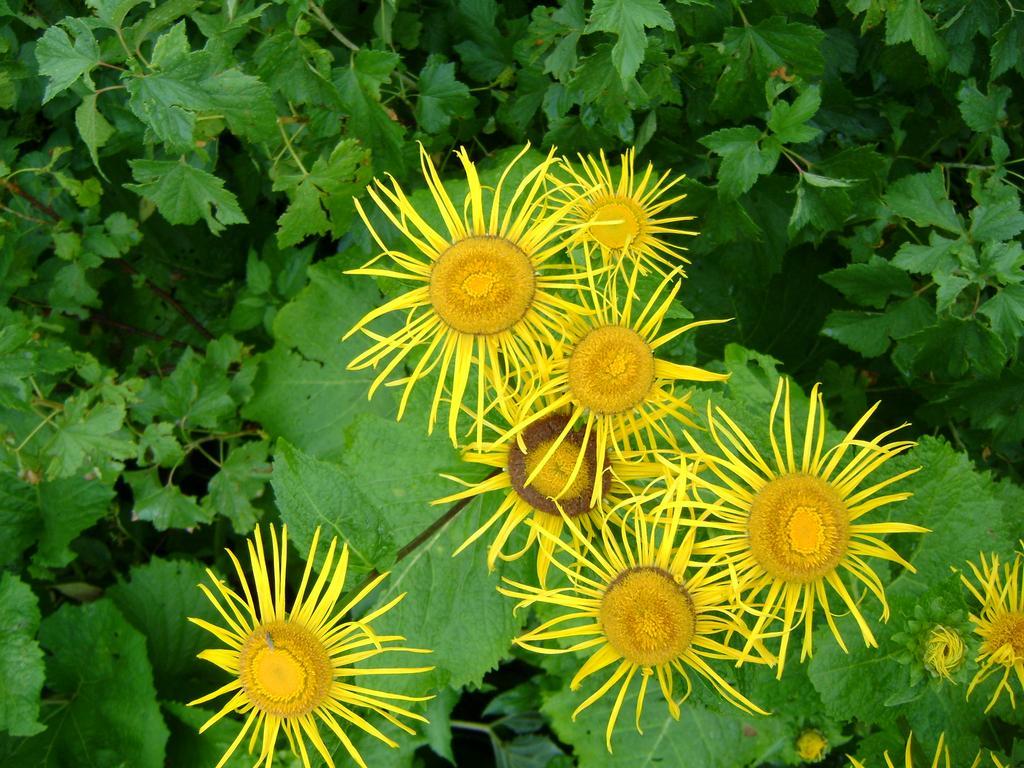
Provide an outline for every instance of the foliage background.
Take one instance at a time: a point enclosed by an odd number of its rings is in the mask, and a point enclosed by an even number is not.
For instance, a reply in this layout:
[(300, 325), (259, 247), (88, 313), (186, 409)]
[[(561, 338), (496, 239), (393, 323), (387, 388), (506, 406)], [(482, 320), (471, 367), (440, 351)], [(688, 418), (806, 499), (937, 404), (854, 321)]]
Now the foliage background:
[[(1024, 299), (1020, 181), (1024, 12), (1005, 0), (706, 0), (575, 0), (547, 5), (487, 0), (358, 3), (93, 0), (89, 3), (0, 1), (0, 313), (0, 757), (18, 765), (212, 766), (233, 735), (228, 727), (197, 737), (203, 715), (181, 705), (217, 681), (193, 656), (207, 640), (182, 617), (209, 613), (195, 585), (206, 565), (225, 572), (224, 546), (237, 546), (258, 520), (288, 522), (301, 549), (318, 523), (351, 539), (361, 573), (396, 565), (386, 592), (410, 590), (393, 622), (437, 650), (429, 728), (395, 754), (365, 743), (371, 765), (493, 760), (503, 766), (780, 764), (795, 762), (792, 741), (808, 725), (868, 757), (897, 744), (910, 726), (929, 744), (952, 722), (957, 753), (971, 756), (980, 743), (1021, 759), (1020, 715), (1001, 704), (986, 721), (957, 687), (937, 685), (919, 666), (920, 630), (940, 620), (967, 628), (960, 590), (948, 569), (986, 549), (1009, 553), (1020, 534)], [(743, 689), (777, 715), (754, 723), (722, 710), (699, 689), (679, 725), (650, 705), (641, 739), (624, 717), (612, 758), (603, 752), (601, 712), (570, 722), (569, 658), (543, 663), (508, 651), (522, 621), (496, 593), (479, 548), (454, 560), (448, 554), (486, 510), (472, 504), (408, 555), (403, 550), (443, 512), (427, 503), (451, 490), (439, 471), (472, 476), (442, 436), (426, 437), (415, 414), (397, 424), (390, 392), (365, 402), (367, 379), (344, 371), (360, 342), (339, 343), (350, 324), (394, 286), (352, 282), (341, 274), (372, 251), (350, 201), (375, 174), (416, 184), (418, 140), (445, 166), (460, 143), (482, 160), (526, 140), (570, 154), (637, 146), (643, 160), (687, 173), (685, 210), (699, 216), (680, 315), (736, 318), (673, 350), (681, 360), (723, 365), (735, 374), (715, 400), (757, 424), (780, 370), (806, 388), (821, 380), (835, 426), (847, 429), (871, 401), (884, 398), (877, 428), (910, 420), (921, 445), (905, 461), (923, 466), (898, 514), (935, 530), (911, 554), (918, 576), (890, 574), (894, 616), (875, 651), (840, 652), (824, 641), (808, 666), (789, 665), (785, 682), (741, 671)]]

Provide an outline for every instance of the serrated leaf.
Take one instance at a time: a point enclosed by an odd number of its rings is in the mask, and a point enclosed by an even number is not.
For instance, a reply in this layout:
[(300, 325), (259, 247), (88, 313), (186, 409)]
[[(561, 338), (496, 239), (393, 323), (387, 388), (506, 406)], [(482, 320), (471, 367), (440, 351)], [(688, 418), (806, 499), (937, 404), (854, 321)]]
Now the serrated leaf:
[(913, 363), (916, 370), (922, 373), (931, 373), (943, 378), (957, 379), (971, 369), (982, 375), (995, 375), (1007, 361), (1007, 349), (998, 335), (975, 319), (964, 320), (950, 317), (903, 340), (909, 350), (913, 350)]
[(905, 272), (879, 256), (873, 256), (868, 263), (852, 264), (844, 268), (833, 270), (822, 275), (822, 280), (841, 291), (846, 297), (855, 303), (880, 309), (885, 306), (890, 296), (906, 297), (912, 293), (913, 285), (909, 277)]
[(643, 61), (647, 45), (646, 28), (660, 28), (672, 31), (675, 27), (672, 17), (658, 0), (595, 0), (586, 28), (585, 33), (603, 31), (617, 35), (617, 40), (612, 50), (612, 62), (623, 81), (633, 78)]
[(419, 94), (415, 109), (416, 120), (422, 129), (430, 133), (437, 133), (447, 128), (454, 117), (465, 117), (470, 115), (475, 101), (467, 86), (455, 78), (455, 65), (436, 55), (431, 55), (420, 73), (418, 81)]
[(990, 55), (991, 76), (993, 80), (1011, 69), (1015, 69), (1024, 75), (1024, 28), (1024, 16), (1012, 13), (1010, 18), (995, 33)]
[(211, 232), (218, 234), (228, 225), (248, 222), (234, 194), (225, 188), (223, 180), (205, 171), (178, 161), (130, 160), (130, 164), (137, 183), (124, 185), (129, 189), (153, 201), (163, 216), (172, 224), (193, 224), (201, 219), (205, 220)]
[(903, 301), (895, 302), (883, 313), (834, 310), (829, 314), (822, 329), (822, 334), (834, 339), (867, 357), (877, 357), (887, 350), (891, 341), (905, 338), (930, 326), (935, 322), (935, 310), (922, 297), (914, 296)]
[(206, 631), (189, 621), (188, 617), (196, 617), (216, 624), (222, 621), (197, 585), (208, 581), (204, 566), (197, 562), (154, 557), (146, 563), (132, 568), (126, 580), (122, 580), (107, 589), (106, 593), (129, 623), (145, 637), (156, 687), (162, 698), (193, 698), (203, 694), (211, 676), (215, 682), (218, 676), (208, 674), (208, 668), (197, 663), (196, 655), (203, 649), (216, 646), (216, 640)]
[(53, 421), (54, 431), (46, 449), (51, 459), (47, 469), (47, 476), (51, 478), (63, 478), (71, 476), (84, 466), (102, 464), (107, 458), (126, 459), (135, 455), (134, 447), (123, 431), (125, 412), (123, 405), (102, 403), (89, 407), (85, 401), (77, 397), (68, 400), (62, 413)]
[(1021, 210), (1019, 194), (1012, 186), (994, 180), (989, 186), (975, 193), (979, 203), (971, 212), (971, 234), (977, 240), (984, 241), (1009, 240), (1024, 230), (1024, 214)]
[(982, 304), (977, 310), (989, 318), (992, 329), (1003, 338), (1004, 342), (1009, 346), (1024, 334), (1024, 285), (1020, 284), (1004, 286), (997, 293)]
[(40, 74), (49, 78), (44, 92), (43, 103), (48, 102), (55, 96), (71, 87), (80, 78), (85, 77), (89, 85), (88, 76), (92, 69), (99, 65), (101, 56), (98, 44), (90, 28), (79, 19), (67, 19), (65, 23), (75, 35), (74, 44), (64, 29), (58, 26), (51, 27), (43, 34), (35, 48), (35, 54), (39, 67)]
[(821, 188), (846, 188), (854, 185), (857, 180), (852, 179), (832, 178), (804, 171), (801, 175), (801, 179), (810, 185)]
[(949, 59), (949, 53), (936, 31), (934, 23), (922, 7), (920, 0), (890, 0), (886, 12), (886, 43), (890, 45), (909, 41), (919, 53), (925, 57), (932, 68), (937, 69), (945, 67)]
[(889, 186), (884, 198), (885, 203), (894, 214), (910, 220), (922, 227), (935, 226), (959, 235), (963, 230), (963, 225), (946, 193), (941, 169), (937, 167), (930, 172), (905, 176)]
[(96, 11), (96, 15), (112, 29), (120, 29), (128, 13), (135, 7), (141, 4), (147, 0), (87, 0), (87, 4)]
[(323, 235), (331, 229), (326, 213), (321, 205), (320, 192), (313, 181), (308, 178), (301, 181), (295, 189), (288, 207), (278, 220), (277, 239), (279, 247), (284, 248), (295, 245), (310, 235)]
[(957, 259), (955, 253), (957, 247), (963, 245), (963, 241), (943, 237), (933, 230), (929, 235), (928, 245), (911, 243), (903, 243), (892, 260), (892, 264), (909, 272), (921, 274), (929, 274), (940, 271), (949, 272), (957, 265)]
[(162, 531), (171, 528), (190, 529), (201, 523), (209, 523), (213, 515), (206, 510), (202, 509), (195, 498), (184, 495), (179, 487), (173, 484), (167, 485), (162, 482), (156, 469), (124, 472), (124, 478), (132, 489), (134, 499), (133, 508), (133, 519), (151, 521), (156, 529)]
[(105, 145), (108, 140), (114, 133), (114, 129), (98, 110), (96, 93), (86, 96), (76, 110), (75, 115), (75, 122), (79, 132), (88, 149), (94, 166), (99, 170), (98, 149)]
[(270, 478), (270, 466), (267, 462), (269, 445), (261, 440), (242, 443), (233, 447), (217, 473), (209, 481), (208, 494), (203, 500), (203, 507), (213, 514), (229, 518), (236, 533), (247, 534), (254, 528), (260, 513), (251, 502), (261, 497), (267, 482)]
[(127, 623), (109, 599), (80, 606), (64, 605), (42, 622), (39, 635), (41, 645), (49, 654), (47, 666), (47, 687), (65, 700), (47, 722), (47, 730), (21, 744), (18, 754), (23, 763), (49, 768), (74, 765), (132, 766), (136, 768), (163, 768), (168, 732), (159, 710), (144, 638)]
[(46, 727), (38, 722), (41, 690), (45, 679), (43, 656), (35, 637), (40, 621), (38, 602), (31, 589), (14, 574), (4, 573), (0, 578), (0, 682), (0, 731), (6, 730), (13, 736), (32, 736)]
[(988, 94), (983, 94), (977, 87), (975, 81), (971, 79), (964, 83), (957, 92), (957, 97), (961, 114), (965, 122), (971, 130), (980, 133), (989, 133), (998, 129), (1001, 122), (1006, 120), (1006, 106), (1012, 90), (1004, 86), (989, 86)]
[(821, 103), (820, 90), (817, 86), (812, 86), (803, 91), (791, 104), (781, 100), (772, 105), (767, 123), (768, 127), (782, 143), (801, 143), (810, 141), (820, 134), (820, 130), (806, 123), (817, 113)]
[(761, 131), (752, 125), (739, 128), (723, 128), (699, 139), (701, 143), (723, 158), (718, 172), (719, 190), (726, 197), (735, 198), (747, 191), (753, 186), (759, 175), (771, 173), (777, 163), (780, 152), (778, 145), (767, 141), (762, 144), (763, 136)]
[(387, 170), (397, 173), (404, 171), (405, 165), (402, 127), (391, 117), (380, 102), (380, 86), (388, 81), (398, 64), (399, 56), (390, 52), (362, 50), (353, 56), (349, 66), (336, 71), (335, 82), (351, 126), (350, 134), (358, 137), (373, 151), (374, 165), (377, 170)]
[(382, 571), (390, 567), (398, 547), (395, 542), (387, 519), (363, 490), (360, 475), (348, 472), (339, 465), (315, 459), (282, 439), (278, 441), (271, 480), (278, 508), (299, 549), (308, 551), (315, 530), (319, 527), (325, 542), (336, 536), (340, 541), (349, 543), (350, 567), (360, 574), (376, 569)]

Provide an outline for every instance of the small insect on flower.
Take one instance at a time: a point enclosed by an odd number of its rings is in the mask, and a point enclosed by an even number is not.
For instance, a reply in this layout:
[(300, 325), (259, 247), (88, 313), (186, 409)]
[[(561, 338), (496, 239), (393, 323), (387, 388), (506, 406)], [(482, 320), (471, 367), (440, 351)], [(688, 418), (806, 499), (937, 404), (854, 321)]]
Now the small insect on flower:
[(411, 674), (429, 671), (432, 667), (373, 668), (360, 664), (385, 653), (426, 653), (430, 651), (394, 645), (404, 637), (374, 633), (372, 623), (402, 600), (404, 593), (356, 621), (344, 621), (344, 615), (374, 590), (387, 574), (376, 577), (343, 606), (337, 607), (347, 570), (348, 549), (345, 543), (333, 571), (337, 540), (332, 538), (320, 575), (309, 585), (320, 531), (315, 531), (300, 587), (290, 610), (286, 611), (285, 582), (287, 559), (287, 528), (282, 528), (280, 542), (271, 526), (272, 563), (267, 562), (259, 527), (247, 545), (252, 569), (252, 587), (239, 561), (229, 549), (243, 592), (235, 592), (207, 569), (219, 598), (204, 584), (198, 585), (225, 621), (222, 627), (197, 618), (189, 619), (217, 637), (227, 648), (205, 650), (198, 655), (229, 673), (233, 678), (218, 690), (190, 702), (191, 707), (230, 693), (230, 699), (199, 730), (203, 732), (233, 711), (246, 716), (241, 730), (219, 762), (217, 768), (228, 760), (250, 730), (249, 753), (259, 744), (258, 764), (271, 767), (279, 734), (283, 732), (306, 768), (310, 767), (307, 738), (329, 767), (335, 764), (318, 728), (318, 720), (336, 735), (357, 765), (367, 767), (341, 722), (355, 727), (393, 747), (399, 746), (355, 710), (370, 710), (409, 734), (415, 733), (401, 718), (426, 722), (426, 718), (395, 703), (422, 701), (432, 698), (401, 695), (355, 685), (350, 680), (355, 676)]
[(638, 180), (635, 169), (635, 150), (631, 148), (622, 154), (617, 182), (602, 150), (598, 158), (579, 155), (580, 171), (567, 160), (563, 160), (562, 167), (571, 180), (563, 187), (574, 194), (573, 205), (566, 219), (576, 231), (573, 243), (582, 245), (587, 254), (599, 252), (605, 265), (617, 270), (626, 265), (636, 265), (644, 272), (655, 270), (667, 274), (688, 262), (683, 253), (685, 248), (671, 243), (666, 237), (673, 235), (695, 236), (697, 232), (676, 227), (680, 223), (693, 220), (694, 216), (667, 216), (666, 210), (685, 198), (685, 194), (668, 195), (669, 191), (685, 177), (681, 174), (672, 179), (669, 171), (656, 178), (650, 163)]
[[(503, 443), (494, 442), (470, 445), (464, 456), (465, 461), (495, 468), (499, 471), (459, 492), (438, 500), (434, 504), (445, 504), (472, 498), (493, 491), (505, 492), (505, 497), (492, 516), (453, 553), (457, 555), (490, 530), (499, 520), (503, 522), (488, 548), (488, 567), (493, 569), (498, 559), (509, 561), (518, 559), (537, 543), (537, 576), (542, 587), (545, 583), (555, 546), (563, 531), (563, 515), (573, 520), (587, 538), (610, 517), (615, 504), (635, 493), (630, 481), (655, 479), (665, 476), (660, 463), (646, 461), (640, 456), (629, 456), (631, 461), (597, 460), (594, 435), (586, 438), (582, 427), (564, 431), (569, 419), (564, 414), (552, 413), (530, 424), (514, 440)], [(531, 521), (525, 544), (518, 551), (505, 553), (506, 544), (517, 528), (526, 521)], [(606, 480), (602, 485), (602, 494), (595, 504), (593, 495), (598, 465), (603, 466)], [(561, 441), (539, 472), (533, 471), (557, 439)], [(445, 475), (450, 479), (465, 485), (461, 479)], [(551, 535), (540, 536), (542, 529)]]
[[(543, 361), (544, 373), (534, 393), (524, 398), (532, 419), (540, 419), (553, 412), (570, 412), (565, 431), (584, 425), (584, 434), (596, 440), (599, 479), (603, 477), (604, 456), (626, 461), (625, 452), (650, 452), (661, 446), (675, 446), (678, 440), (671, 430), (676, 422), (693, 425), (688, 416), (690, 391), (676, 392), (678, 382), (721, 382), (729, 376), (655, 357), (659, 349), (696, 327), (727, 321), (711, 320), (692, 322), (662, 333), (662, 326), (680, 287), (676, 274), (663, 279), (642, 307), (636, 306), (638, 270), (633, 269), (622, 294), (616, 279), (609, 282), (604, 296), (595, 289), (581, 300), (593, 302), (591, 313), (566, 324), (566, 339), (552, 360)], [(534, 467), (532, 476), (541, 471), (549, 458), (543, 455)], [(594, 503), (603, 491), (600, 481), (593, 488)], [(549, 455), (557, 450), (562, 438), (555, 439), (548, 448)], [(511, 431), (500, 439), (509, 439)]]
[(925, 666), (936, 675), (950, 682), (954, 682), (952, 674), (960, 668), (964, 661), (965, 645), (961, 635), (954, 629), (948, 628), (942, 625), (937, 625), (931, 629), (925, 644), (924, 659)]
[(1014, 686), (1010, 676), (1015, 677), (1018, 685), (1024, 690), (1024, 566), (1024, 553), (1017, 551), (1012, 564), (1003, 564), (1001, 570), (998, 555), (980, 555), (980, 567), (972, 562), (968, 564), (974, 577), (973, 581), (961, 574), (962, 582), (981, 606), (981, 611), (969, 615), (976, 635), (982, 639), (977, 658), (980, 668), (970, 683), (967, 693), (968, 698), (978, 686), (1001, 671), (1001, 676), (985, 711), (989, 713), (1005, 690), (1008, 695), (1011, 706), (1015, 708)]
[[(745, 639), (750, 632), (731, 610), (729, 581), (707, 565), (691, 563), (696, 528), (688, 530), (679, 547), (675, 546), (684, 509), (689, 514), (686, 472), (682, 468), (672, 487), (652, 513), (646, 513), (638, 504), (622, 516), (620, 524), (602, 527), (600, 541), (588, 542), (568, 517), (565, 524), (577, 538), (574, 546), (557, 539), (555, 545), (572, 558), (569, 567), (556, 558), (552, 563), (569, 579), (570, 588), (547, 589), (505, 579), (500, 593), (518, 599), (517, 609), (543, 603), (563, 609), (561, 613), (515, 639), (519, 647), (539, 653), (590, 652), (590, 656), (571, 681), (570, 688), (576, 691), (587, 678), (611, 666), (613, 671), (601, 685), (574, 710), (573, 719), (618, 685), (618, 690), (606, 729), (606, 747), (612, 752), (612, 735), (618, 715), (634, 678), (639, 674), (640, 687), (634, 716), (638, 732), (647, 685), (655, 676), (672, 717), (680, 718), (680, 704), (691, 691), (690, 671), (702, 676), (730, 704), (746, 712), (766, 713), (738, 692), (707, 662), (711, 659), (770, 663), (771, 659), (755, 640), (760, 655), (739, 651), (726, 644), (734, 633)], [(675, 698), (675, 675), (681, 677), (686, 689), (678, 703)], [(551, 647), (543, 644), (566, 640), (569, 647)]]
[[(945, 734), (941, 733), (939, 739), (934, 756), (930, 763), (930, 768), (953, 768), (948, 746), (944, 745)], [(915, 768), (913, 753), (913, 733), (908, 736), (905, 750), (903, 768)], [(969, 768), (979, 768), (982, 763), (982, 752), (978, 752)], [(990, 752), (990, 758), (995, 768), (1006, 768), (996, 755)], [(848, 755), (852, 768), (867, 768), (864, 763)], [(886, 750), (884, 756), (888, 768), (898, 768)], [(918, 761), (917, 766), (924, 766), (925, 763)], [(957, 768), (966, 764), (956, 763)]]
[[(506, 200), (504, 185), (509, 172), (528, 153), (527, 145), (505, 169), (487, 202), (477, 170), (464, 148), (456, 151), (469, 185), (465, 200), (453, 201), (426, 151), (421, 147), (421, 169), (443, 225), (443, 231), (430, 224), (392, 177), (389, 185), (378, 179), (368, 190), (369, 197), (412, 246), (408, 253), (387, 245), (356, 199), (357, 209), (382, 253), (353, 274), (393, 278), (417, 286), (366, 314), (344, 337), (361, 330), (375, 342), (348, 365), (352, 371), (384, 366), (369, 388), (370, 397), (415, 350), (421, 353), (410, 374), (391, 383), (404, 385), (397, 418), (402, 417), (416, 382), (437, 375), (428, 428), (433, 429), (442, 400), (449, 400), (448, 431), (453, 444), (457, 444), (457, 420), (472, 381), (476, 387), (474, 416), (478, 442), (482, 440), (484, 414), (488, 408), (488, 388), (499, 400), (515, 387), (516, 372), (528, 361), (542, 358), (560, 337), (562, 324), (582, 310), (556, 294), (561, 288), (574, 287), (583, 276), (554, 261), (564, 251), (565, 231), (561, 224), (566, 208), (552, 206), (544, 185), (555, 159), (553, 152), (527, 172)], [(366, 327), (379, 318), (392, 313), (405, 313), (403, 326), (385, 336)]]
[(798, 757), (805, 762), (818, 762), (823, 759), (828, 752), (830, 746), (826, 737), (817, 729), (810, 728), (802, 731), (796, 740), (795, 747)]
[[(867, 478), (887, 461), (913, 446), (912, 441), (884, 442), (894, 429), (867, 441), (857, 436), (878, 405), (873, 406), (835, 447), (825, 451), (826, 417), (818, 385), (812, 389), (802, 453), (798, 461), (794, 446), (788, 381), (780, 378), (769, 417), (769, 432), (774, 464), (768, 463), (744, 432), (719, 408), (708, 405), (707, 425), (719, 452), (708, 453), (687, 433), (688, 441), (719, 482), (698, 474), (696, 488), (709, 492), (717, 503), (704, 525), (722, 532), (697, 547), (700, 554), (718, 557), (734, 573), (734, 580), (746, 603), (759, 614), (751, 635), (760, 638), (781, 635), (777, 673), (781, 678), (791, 631), (803, 623), (801, 661), (812, 652), (812, 624), (816, 601), (840, 647), (847, 649), (835, 622), (827, 588), (837, 594), (859, 625), (865, 643), (873, 648), (877, 644), (856, 600), (841, 579), (843, 570), (859, 581), (882, 603), (882, 621), (887, 620), (889, 611), (882, 582), (864, 557), (875, 557), (894, 562), (912, 571), (912, 567), (877, 534), (926, 532), (925, 527), (899, 522), (859, 522), (862, 517), (883, 506), (911, 496), (907, 492), (877, 494), (918, 470), (907, 470), (862, 489)], [(776, 414), (783, 403), (784, 453), (775, 435)], [(777, 619), (782, 624), (780, 632), (767, 632)], [(851, 448), (854, 455), (842, 465)]]

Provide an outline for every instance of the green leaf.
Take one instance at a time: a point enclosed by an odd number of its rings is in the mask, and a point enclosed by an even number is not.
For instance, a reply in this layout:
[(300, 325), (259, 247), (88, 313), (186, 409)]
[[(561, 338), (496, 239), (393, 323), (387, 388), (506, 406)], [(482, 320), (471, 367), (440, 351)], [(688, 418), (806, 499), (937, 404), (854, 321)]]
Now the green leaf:
[[(436, 690), (446, 684), (456, 688), (466, 685), (480, 685), (484, 675), (509, 654), (511, 643), (526, 618), (524, 611), (514, 615), (508, 601), (495, 589), (502, 575), (517, 579), (527, 578), (535, 566), (531, 558), (523, 558), (512, 563), (501, 563), (489, 574), (486, 563), (486, 546), (482, 541), (453, 558), (452, 552), (495, 512), (498, 499), (471, 502), (456, 517), (423, 543), (406, 559), (399, 562), (374, 594), (374, 604), (379, 607), (405, 591), (406, 597), (374, 626), (382, 632), (404, 634), (410, 646), (430, 648), (433, 652), (426, 663), (435, 665), (435, 670), (408, 682), (418, 690)], [(474, 631), (467, 633), (465, 624), (452, 618), (463, 614), (466, 606), (472, 606)], [(399, 524), (401, 511), (389, 508), (388, 513), (393, 525)], [(429, 513), (440, 515), (443, 509), (435, 508)]]
[(160, 141), (166, 142), (173, 151), (184, 152), (193, 148), (193, 136), (196, 120), (201, 113), (215, 113), (223, 119), (234, 134), (252, 141), (265, 141), (276, 135), (276, 111), (267, 88), (258, 78), (235, 69), (222, 69), (216, 57), (209, 51), (191, 51), (185, 29), (185, 21), (180, 21), (155, 42), (151, 62), (154, 71), (143, 77), (131, 79), (128, 84), (129, 107), (149, 128)]
[[(820, 134), (820, 130), (806, 123), (817, 113), (821, 103), (820, 90), (817, 86), (810, 86), (791, 103), (779, 100), (773, 104), (767, 121), (768, 127), (781, 143), (801, 143), (813, 140)], [(842, 186), (841, 182), (831, 186)], [(815, 182), (808, 179), (809, 183)]]
[(312, 179), (307, 178), (300, 182), (291, 196), (291, 201), (288, 207), (278, 220), (277, 240), (279, 247), (285, 248), (295, 245), (310, 235), (322, 235), (329, 231), (331, 227), (325, 211), (321, 205), (320, 191)]
[(988, 94), (984, 94), (978, 89), (974, 80), (970, 79), (962, 84), (957, 93), (960, 111), (965, 123), (974, 131), (980, 133), (990, 133), (996, 131), (1007, 117), (1006, 106), (1012, 91), (1007, 87), (991, 85)]
[(138, 768), (163, 768), (168, 733), (158, 706), (144, 637), (128, 624), (110, 600), (103, 599), (90, 604), (78, 606), (64, 605), (43, 621), (40, 631), (40, 643), (49, 654), (47, 661), (47, 688), (64, 700), (47, 721), (47, 730), (21, 745), (18, 753), (23, 763), (54, 768), (71, 765), (89, 765), (106, 768), (128, 765)]
[(172, 224), (194, 224), (201, 218), (205, 220), (211, 232), (218, 234), (228, 225), (248, 222), (234, 194), (225, 188), (223, 180), (205, 171), (178, 161), (130, 160), (130, 165), (137, 183), (124, 185), (129, 189), (151, 200), (164, 217)]
[(467, 117), (471, 115), (475, 100), (471, 94), (467, 85), (458, 81), (455, 76), (455, 64), (444, 61), (443, 57), (431, 54), (419, 75), (418, 84), (419, 95), (416, 102), (415, 113), (417, 122), (422, 129), (430, 133), (437, 133), (448, 128), (454, 117)]
[(941, 378), (960, 378), (970, 369), (982, 375), (995, 375), (1007, 361), (1007, 350), (1001, 339), (991, 330), (974, 319), (964, 320), (951, 317), (943, 320), (938, 324), (904, 339), (908, 350), (913, 350), (913, 365), (917, 372), (934, 374)]
[(213, 515), (220, 515), (229, 519), (236, 533), (245, 534), (251, 531), (259, 518), (259, 510), (252, 504), (252, 500), (262, 497), (267, 482), (270, 478), (270, 467), (267, 462), (268, 444), (264, 441), (251, 441), (233, 446), (217, 474), (210, 479), (208, 486), (208, 495), (203, 498), (203, 508)]
[(1009, 348), (1019, 337), (1024, 336), (1024, 285), (1020, 284), (1004, 286), (992, 297), (986, 301), (979, 307), (979, 311), (989, 318), (992, 328), (1003, 340)]
[(44, 93), (43, 104), (70, 87), (82, 77), (89, 87), (93, 88), (89, 73), (99, 64), (101, 56), (98, 44), (90, 28), (80, 19), (67, 18), (63, 23), (76, 35), (73, 44), (67, 33), (59, 26), (50, 27), (42, 36), (35, 48), (35, 54), (39, 67), (40, 74), (49, 78)]
[(315, 529), (320, 526), (325, 542), (336, 535), (341, 542), (348, 542), (352, 568), (357, 573), (365, 573), (374, 569), (384, 571), (392, 564), (397, 548), (387, 519), (364, 491), (359, 476), (346, 471), (341, 466), (318, 460), (301, 451), (282, 439), (278, 443), (275, 455), (272, 483), (282, 519), (288, 526), (299, 549), (308, 551)]
[(49, 568), (62, 568), (75, 559), (76, 554), (68, 547), (78, 536), (106, 515), (114, 498), (113, 477), (105, 481), (88, 477), (71, 477), (50, 482), (46, 480), (37, 486), (38, 507), (42, 520), (42, 526), (37, 547), (32, 559), (34, 572), (42, 572)]
[(362, 50), (353, 56), (349, 66), (336, 71), (335, 81), (350, 124), (350, 135), (357, 136), (369, 146), (373, 153), (375, 170), (387, 170), (401, 175), (407, 165), (404, 156), (404, 130), (388, 113), (380, 102), (380, 89), (382, 84), (389, 81), (400, 60), (396, 53)]
[(94, 166), (99, 170), (98, 149), (105, 145), (114, 133), (114, 129), (98, 110), (96, 93), (86, 96), (76, 110), (75, 115), (75, 122), (79, 132), (88, 149)]
[(851, 301), (855, 303), (880, 309), (885, 306), (890, 296), (906, 297), (912, 294), (913, 285), (907, 273), (875, 254), (867, 263), (854, 264), (822, 274), (822, 280), (836, 288)]
[(1024, 75), (1024, 20), (1024, 16), (1012, 13), (1011, 16), (995, 34), (991, 48), (991, 69), (990, 76), (993, 80), (1011, 69), (1015, 69)]
[(910, 243), (903, 243), (892, 260), (892, 264), (909, 272), (921, 274), (931, 274), (935, 272), (948, 272), (955, 268), (958, 262), (956, 252), (965, 245), (962, 240), (956, 240), (943, 237), (933, 230), (929, 235), (929, 241), (927, 245)]
[(762, 145), (763, 133), (753, 125), (739, 128), (723, 128), (699, 139), (701, 143), (723, 158), (718, 172), (719, 190), (722, 195), (728, 198), (735, 198), (747, 191), (753, 186), (759, 175), (770, 174), (777, 163), (780, 152), (777, 142), (767, 141)]
[(1024, 215), (1021, 211), (1019, 195), (1013, 186), (994, 180), (987, 186), (974, 192), (979, 204), (971, 212), (971, 235), (976, 240), (1009, 240), (1024, 230)]
[(202, 509), (193, 497), (184, 495), (178, 486), (172, 484), (166, 485), (161, 481), (158, 471), (154, 469), (125, 472), (124, 478), (132, 489), (134, 499), (133, 519), (151, 521), (156, 529), (162, 531), (171, 528), (190, 529), (200, 523), (208, 523), (212, 518), (212, 512)]
[(922, 7), (920, 0), (889, 0), (886, 16), (886, 43), (890, 45), (910, 41), (916, 50), (925, 57), (932, 69), (942, 69), (949, 60), (949, 53), (936, 31), (934, 23)]
[(833, 310), (828, 316), (822, 329), (822, 334), (834, 339), (866, 357), (877, 357), (887, 350), (891, 341), (902, 339), (932, 325), (935, 321), (935, 310), (922, 297), (914, 296), (903, 301), (895, 302), (883, 314), (854, 311)]
[(156, 688), (162, 698), (192, 699), (202, 694), (211, 677), (215, 683), (219, 674), (210, 675), (208, 667), (200, 664), (195, 656), (204, 649), (219, 646), (218, 641), (207, 631), (187, 620), (191, 616), (219, 625), (223, 621), (197, 585), (210, 582), (201, 563), (191, 561), (162, 559), (154, 556), (148, 563), (131, 568), (128, 581), (120, 581), (107, 589), (106, 593), (129, 623), (144, 636), (152, 666)]
[(956, 234), (962, 233), (963, 225), (946, 193), (941, 169), (937, 167), (930, 172), (905, 176), (890, 185), (884, 197), (884, 201), (893, 214), (911, 220), (920, 227), (935, 226)]
[(80, 395), (67, 399), (63, 412), (53, 421), (54, 431), (46, 450), (52, 458), (47, 468), (47, 476), (51, 478), (70, 477), (85, 465), (102, 465), (106, 459), (126, 459), (135, 456), (135, 449), (123, 430), (125, 415), (124, 405), (105, 403), (90, 406), (84, 396)]
[(5, 572), (0, 579), (0, 675), (2, 694), (0, 698), (0, 731), (6, 730), (13, 736), (31, 736), (43, 730), (44, 726), (38, 722), (41, 691), (45, 677), (43, 654), (35, 638), (40, 623), (40, 613), (37, 600), (31, 589), (15, 575)]
[(135, 7), (141, 4), (147, 0), (87, 0), (87, 4), (96, 11), (96, 15), (112, 29), (120, 29), (128, 13)]
[(587, 34), (599, 31), (615, 34), (618, 38), (612, 50), (612, 61), (623, 82), (633, 77), (644, 59), (647, 43), (646, 28), (675, 29), (673, 19), (659, 0), (595, 0), (585, 31)]

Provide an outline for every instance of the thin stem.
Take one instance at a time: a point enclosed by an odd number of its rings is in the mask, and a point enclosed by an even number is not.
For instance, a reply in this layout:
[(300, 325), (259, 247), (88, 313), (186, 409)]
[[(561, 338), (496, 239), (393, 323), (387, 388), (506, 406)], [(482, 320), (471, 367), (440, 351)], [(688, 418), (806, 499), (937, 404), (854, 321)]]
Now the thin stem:
[(360, 51), (360, 47), (353, 42), (338, 30), (326, 15), (321, 7), (315, 4), (313, 0), (309, 0), (307, 6), (314, 16), (327, 31), (338, 41), (352, 52), (356, 52)]
[(122, 257), (115, 261), (126, 273), (141, 276), (147, 288), (175, 310), (207, 340), (212, 340), (216, 337), (196, 318), (166, 291), (162, 289)]
[(304, 177), (310, 175), (292, 145), (290, 139), (280, 119), (278, 119), (277, 124), (280, 133), (287, 150), (302, 172)]

